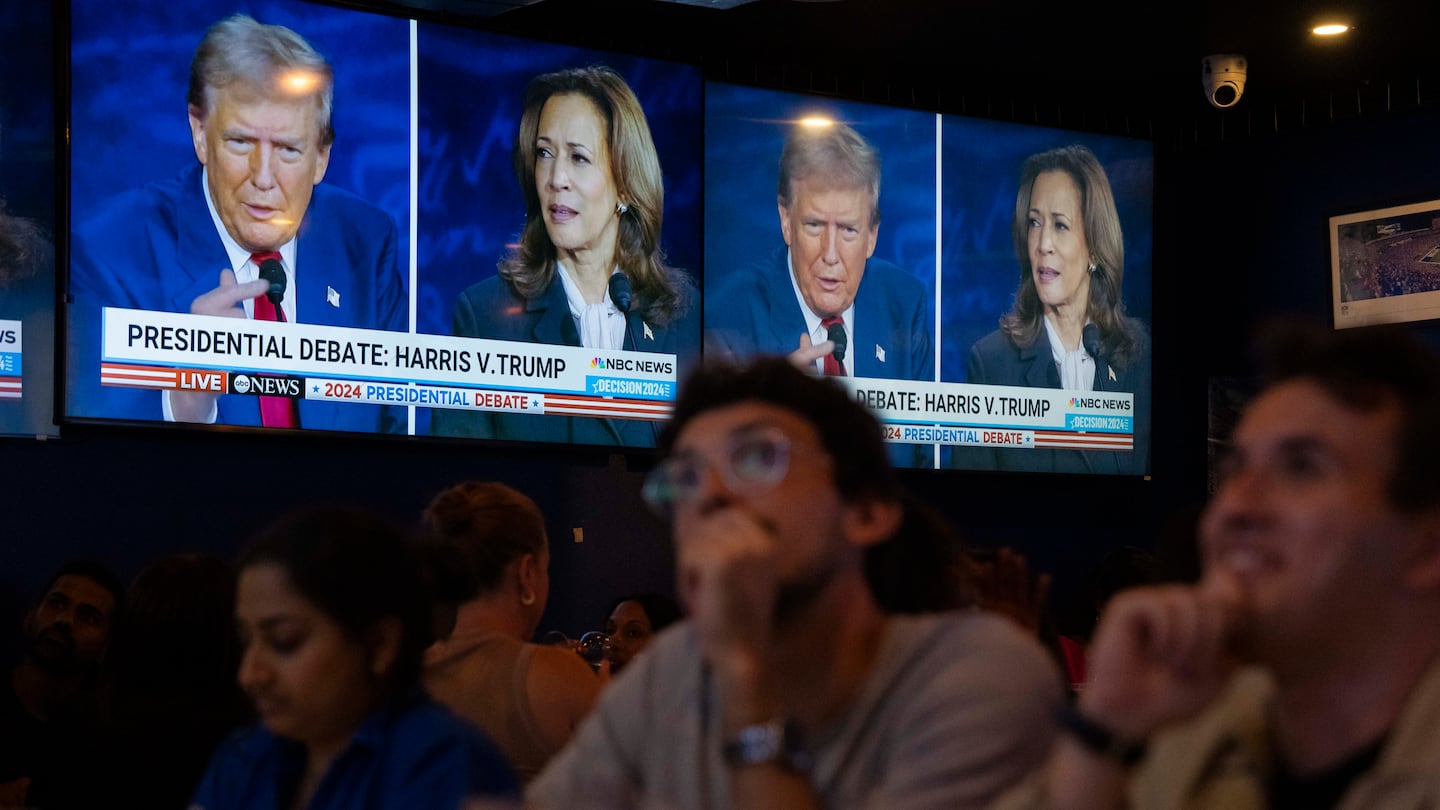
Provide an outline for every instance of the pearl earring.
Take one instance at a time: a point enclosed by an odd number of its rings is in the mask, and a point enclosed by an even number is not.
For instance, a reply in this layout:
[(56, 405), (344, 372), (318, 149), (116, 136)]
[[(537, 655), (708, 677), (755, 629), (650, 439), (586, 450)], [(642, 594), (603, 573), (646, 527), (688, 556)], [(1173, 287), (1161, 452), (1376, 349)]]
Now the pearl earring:
[(628, 205), (622, 202), (623, 203), (618, 203), (616, 208), (617, 214), (621, 215), (625, 214), (628, 210)]

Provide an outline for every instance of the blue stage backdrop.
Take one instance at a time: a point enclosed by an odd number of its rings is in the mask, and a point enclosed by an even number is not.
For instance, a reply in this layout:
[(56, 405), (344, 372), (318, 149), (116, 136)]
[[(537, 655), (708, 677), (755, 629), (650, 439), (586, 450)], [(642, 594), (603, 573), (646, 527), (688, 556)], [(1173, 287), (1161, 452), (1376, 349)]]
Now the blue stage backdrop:
[(6, 3), (0, 11), (0, 129), (0, 205), (6, 218), (5, 238), (30, 243), (32, 260), (15, 267), (0, 267), (0, 331), (0, 436), (11, 434), (34, 437), (58, 434), (54, 421), (54, 332), (56, 292), (53, 246), (55, 215), (55, 85), (52, 6), (48, 3)]

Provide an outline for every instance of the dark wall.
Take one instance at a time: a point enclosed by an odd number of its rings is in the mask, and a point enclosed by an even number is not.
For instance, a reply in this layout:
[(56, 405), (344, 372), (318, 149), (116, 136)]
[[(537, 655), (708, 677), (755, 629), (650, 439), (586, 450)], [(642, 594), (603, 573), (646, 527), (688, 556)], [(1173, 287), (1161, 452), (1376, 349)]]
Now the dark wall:
[[(1294, 314), (1332, 323), (1328, 220), (1330, 216), (1440, 199), (1440, 160), (1435, 159), (1435, 134), (1440, 123), (1440, 104), (1424, 109), (1367, 119), (1320, 124), (1229, 143), (1212, 144), (1169, 161), (1173, 176), (1160, 203), (1176, 223), (1175, 257), (1182, 262), (1175, 306), (1194, 339), (1184, 347), (1190, 365), (1211, 375), (1244, 373), (1245, 335), (1259, 319), (1273, 313)], [(1428, 340), (1440, 339), (1440, 326), (1420, 323), (1412, 327)], [(1166, 275), (1163, 264), (1157, 264), (1157, 275)]]

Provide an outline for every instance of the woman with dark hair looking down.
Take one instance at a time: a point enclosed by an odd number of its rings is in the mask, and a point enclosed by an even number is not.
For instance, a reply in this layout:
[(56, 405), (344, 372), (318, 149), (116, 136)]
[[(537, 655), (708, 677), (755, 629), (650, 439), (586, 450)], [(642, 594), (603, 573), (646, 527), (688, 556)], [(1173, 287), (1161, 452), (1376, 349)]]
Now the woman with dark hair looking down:
[(361, 510), (311, 509), (287, 514), (261, 534), (240, 562), (235, 615), (243, 649), (237, 680), (254, 704), (261, 723), (234, 736), (218, 750), (191, 804), (192, 810), (272, 810), (278, 808), (397, 810), (422, 807), (451, 810), (470, 797), (517, 797), (514, 774), (484, 735), (427, 696), (419, 682), (422, 655), (431, 637), (431, 614), (419, 562), (402, 532)]

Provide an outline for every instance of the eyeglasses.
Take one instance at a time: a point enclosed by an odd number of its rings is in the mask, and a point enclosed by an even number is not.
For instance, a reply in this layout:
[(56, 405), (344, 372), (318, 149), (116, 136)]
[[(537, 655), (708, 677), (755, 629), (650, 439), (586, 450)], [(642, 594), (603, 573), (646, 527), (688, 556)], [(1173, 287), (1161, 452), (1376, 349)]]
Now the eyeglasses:
[(663, 518), (671, 518), (676, 505), (693, 499), (700, 488), (707, 467), (714, 467), (728, 489), (737, 494), (753, 494), (769, 488), (780, 482), (788, 471), (792, 445), (790, 438), (778, 426), (762, 425), (741, 430), (727, 437), (719, 464), (712, 464), (694, 453), (673, 456), (660, 463), (646, 478), (642, 491), (642, 497), (653, 512)]

